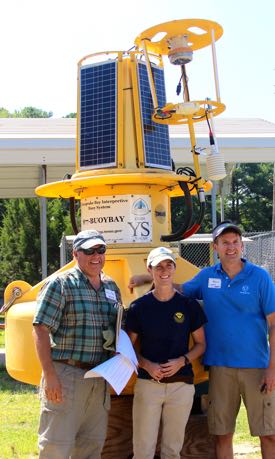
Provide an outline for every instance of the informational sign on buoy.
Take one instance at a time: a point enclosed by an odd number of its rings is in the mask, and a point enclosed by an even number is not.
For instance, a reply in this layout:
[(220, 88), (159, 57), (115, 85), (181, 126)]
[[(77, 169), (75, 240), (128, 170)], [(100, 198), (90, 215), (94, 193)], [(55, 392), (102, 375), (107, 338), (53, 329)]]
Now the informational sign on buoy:
[(119, 195), (115, 196), (105, 196), (83, 199), (81, 203), (82, 229), (86, 229), (95, 228), (103, 234), (106, 242), (110, 244), (119, 243), (136, 243), (145, 242), (147, 243), (152, 241), (152, 226), (151, 199), (149, 195)]

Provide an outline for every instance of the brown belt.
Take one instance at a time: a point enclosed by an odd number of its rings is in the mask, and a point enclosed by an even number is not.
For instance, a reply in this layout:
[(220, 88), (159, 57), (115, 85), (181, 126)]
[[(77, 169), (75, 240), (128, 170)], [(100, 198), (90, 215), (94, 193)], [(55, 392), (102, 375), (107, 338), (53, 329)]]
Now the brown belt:
[(91, 363), (83, 362), (77, 360), (69, 359), (60, 359), (58, 360), (53, 360), (56, 362), (62, 363), (75, 367), (82, 369), (92, 369), (93, 367), (93, 365)]
[(193, 377), (190, 375), (176, 375), (169, 377), (165, 377), (158, 381), (153, 379), (151, 380), (160, 383), (165, 383), (165, 384), (169, 383), (180, 382), (184, 382), (188, 384), (193, 384)]

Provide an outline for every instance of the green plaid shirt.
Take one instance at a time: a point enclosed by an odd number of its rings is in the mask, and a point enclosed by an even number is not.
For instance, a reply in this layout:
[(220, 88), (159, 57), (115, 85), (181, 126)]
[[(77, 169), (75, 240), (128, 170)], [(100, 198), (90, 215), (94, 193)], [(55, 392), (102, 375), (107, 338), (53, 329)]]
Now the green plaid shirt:
[[(103, 341), (102, 331), (111, 326), (115, 331), (117, 311), (117, 303), (121, 301), (120, 290), (112, 279), (101, 273), (101, 285), (99, 290), (95, 290), (80, 269), (76, 267), (58, 276), (45, 285), (38, 298), (36, 311), (33, 324), (45, 324), (50, 330), (52, 341), (52, 358), (56, 360), (63, 359), (72, 359), (90, 363), (94, 366), (106, 360), (110, 356), (109, 352), (103, 349)], [(115, 292), (111, 296), (109, 291)]]

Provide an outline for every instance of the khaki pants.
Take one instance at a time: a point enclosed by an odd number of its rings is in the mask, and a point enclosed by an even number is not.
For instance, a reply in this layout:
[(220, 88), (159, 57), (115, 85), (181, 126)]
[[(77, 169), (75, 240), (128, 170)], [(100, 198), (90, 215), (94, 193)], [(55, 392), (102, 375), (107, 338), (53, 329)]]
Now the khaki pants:
[(109, 393), (106, 389), (106, 382), (101, 378), (95, 378), (83, 379), (86, 370), (79, 369), (62, 363), (53, 362), (61, 383), (64, 397), (64, 402), (60, 404), (54, 404), (46, 399), (43, 390), (43, 377), (41, 384), (41, 411), (39, 431), (39, 441), (40, 459), (100, 459), (106, 436), (108, 417), (108, 410), (110, 406), (110, 397)]
[(133, 414), (133, 439), (134, 459), (153, 459), (155, 452), (160, 422), (162, 422), (161, 455), (161, 459), (179, 459), (184, 440), (185, 429), (192, 406), (195, 386), (181, 382), (170, 383), (168, 384), (155, 382), (150, 380), (138, 379), (134, 391)]

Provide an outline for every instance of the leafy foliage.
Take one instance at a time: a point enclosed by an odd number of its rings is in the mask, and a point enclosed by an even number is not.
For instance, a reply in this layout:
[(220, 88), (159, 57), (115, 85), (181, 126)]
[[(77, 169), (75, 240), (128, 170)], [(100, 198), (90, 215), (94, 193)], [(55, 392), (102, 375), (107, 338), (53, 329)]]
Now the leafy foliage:
[[(273, 192), (273, 177), (274, 163), (243, 163), (234, 169), (232, 176), (231, 192), (226, 196), (224, 205), (225, 215), (225, 219), (229, 219), (238, 224), (247, 232), (256, 231), (270, 231), (272, 222)], [(180, 222), (182, 222), (186, 211), (183, 197), (172, 198), (171, 206), (172, 218), (172, 227), (174, 232), (179, 228)], [(206, 210), (204, 219), (199, 232), (205, 233), (211, 232), (212, 225), (211, 218), (211, 196), (206, 196)], [(194, 221), (197, 219), (199, 206), (194, 197), (193, 200)], [(217, 203), (217, 220), (220, 221), (220, 204), (218, 198)]]
[(64, 234), (68, 235), (73, 234), (69, 213), (69, 202), (61, 199), (52, 199), (48, 200), (47, 219), (47, 234), (48, 256), (48, 269), (49, 273), (53, 273), (57, 269), (60, 267), (60, 258), (59, 247), (62, 235)]
[(12, 117), (12, 115), (6, 108), (2, 107), (0, 107), (0, 118), (7, 118)]
[[(4, 287), (13, 280), (20, 279), (24, 280), (33, 285), (41, 280), (41, 252), (40, 229), (40, 207), (38, 198), (33, 198), (29, 199), (4, 199), (0, 200), (0, 289)], [(50, 274), (59, 268), (59, 245), (63, 233), (68, 234), (72, 234), (72, 230), (69, 215), (69, 206), (68, 202), (56, 199), (47, 201), (47, 214), (48, 272)], [(20, 110), (16, 110), (12, 113), (4, 107), (0, 107), (0, 118), (48, 118), (52, 116), (53, 112), (48, 112), (32, 106), (28, 106)], [(70, 113), (66, 117), (71, 118), (75, 118), (77, 113)]]
[(273, 191), (273, 163), (246, 163), (238, 166), (235, 170), (232, 177), (232, 187), (231, 192), (226, 198), (226, 217), (241, 225), (245, 231), (271, 231), (273, 199), (272, 195)]
[[(20, 279), (27, 281), (32, 285), (38, 283), (41, 279), (41, 252), (40, 229), (40, 219), (39, 198), (34, 198), (24, 199), (20, 198), (18, 199), (10, 199), (5, 201), (5, 211), (0, 232), (0, 288), (5, 286), (13, 280)], [(60, 200), (49, 200), (47, 213), (48, 243), (48, 269), (50, 274), (59, 268), (59, 245), (63, 233), (71, 235), (72, 231), (68, 215), (68, 204)]]
[(53, 112), (47, 112), (41, 109), (40, 109), (30, 106), (26, 107), (25, 107), (21, 110), (15, 110), (13, 113), (8, 111), (6, 108), (0, 107), (0, 118), (48, 118), (53, 116)]
[(39, 228), (39, 203), (37, 199), (12, 199), (6, 202), (6, 209), (0, 235), (0, 254), (1, 259), (0, 268), (1, 281), (3, 285), (16, 279), (23, 279), (27, 281), (30, 279), (40, 280), (41, 269), (40, 268), (40, 242), (38, 237), (39, 233), (36, 228)]
[(13, 113), (12, 117), (17, 118), (47, 118), (52, 117), (53, 113), (54, 112), (47, 112), (43, 110), (30, 106), (28, 106), (19, 111), (15, 110), (14, 115)]
[(68, 114), (63, 118), (76, 118), (77, 117), (77, 113), (76, 112), (72, 112)]

